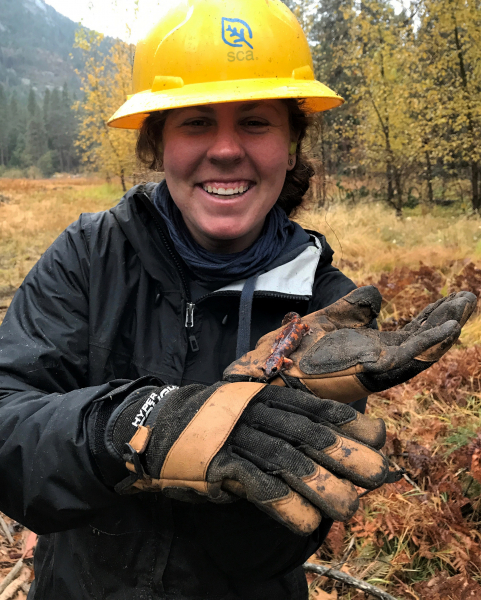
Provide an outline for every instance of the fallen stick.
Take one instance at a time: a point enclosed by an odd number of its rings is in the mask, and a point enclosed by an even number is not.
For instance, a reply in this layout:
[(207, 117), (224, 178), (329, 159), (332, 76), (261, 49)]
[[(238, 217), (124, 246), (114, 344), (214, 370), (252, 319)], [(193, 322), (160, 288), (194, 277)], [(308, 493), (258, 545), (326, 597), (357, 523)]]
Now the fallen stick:
[(25, 568), (19, 575), (17, 579), (10, 583), (0, 595), (0, 600), (10, 600), (14, 598), (19, 590), (21, 590), (28, 580), (30, 576), (29, 568)]
[(7, 539), (9, 544), (12, 545), (14, 544), (14, 540), (8, 528), (7, 524), (1, 515), (0, 516), (0, 525), (3, 531), (5, 536)]
[[(423, 493), (420, 487), (404, 472), (403, 474), (403, 478), (419, 492)], [(398, 469), (401, 470), (401, 468), (391, 456), (389, 459), (393, 466)]]
[(24, 564), (23, 559), (21, 557), (4, 579), (0, 584), (0, 594), (2, 594), (9, 584), (16, 579), (19, 575), (21, 571)]
[(345, 584), (360, 590), (371, 595), (380, 600), (399, 600), (386, 592), (368, 583), (353, 577), (343, 572), (335, 570), (326, 566), (316, 565), (312, 563), (305, 563), (303, 566), (304, 570), (317, 573)]

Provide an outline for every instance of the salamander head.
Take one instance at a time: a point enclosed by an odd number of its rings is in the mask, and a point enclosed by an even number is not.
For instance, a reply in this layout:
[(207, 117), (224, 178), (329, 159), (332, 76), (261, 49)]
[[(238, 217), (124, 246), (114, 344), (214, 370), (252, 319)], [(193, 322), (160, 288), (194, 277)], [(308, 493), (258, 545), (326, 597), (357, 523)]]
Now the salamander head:
[(283, 326), (294, 321), (294, 322), (298, 322), (301, 319), (299, 314), (295, 312), (288, 312), (284, 317), (281, 325)]
[(271, 355), (267, 360), (264, 368), (263, 369), (268, 379), (277, 373), (282, 370), (284, 362), (283, 358), (279, 356)]

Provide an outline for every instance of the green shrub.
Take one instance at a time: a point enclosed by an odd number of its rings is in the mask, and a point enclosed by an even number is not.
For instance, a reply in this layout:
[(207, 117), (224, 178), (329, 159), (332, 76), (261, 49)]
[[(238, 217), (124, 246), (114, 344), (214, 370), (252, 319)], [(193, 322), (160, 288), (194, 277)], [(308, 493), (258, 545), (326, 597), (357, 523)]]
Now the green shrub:
[(55, 173), (54, 156), (54, 151), (49, 151), (44, 154), (40, 158), (37, 163), (37, 165), (44, 177), (49, 178)]
[(25, 177), (25, 173), (22, 169), (14, 167), (10, 168), (6, 168), (0, 175), (1, 177), (6, 178), (16, 179), (20, 179)]
[(28, 179), (42, 179), (43, 175), (42, 171), (36, 166), (31, 166), (26, 169), (26, 175)]

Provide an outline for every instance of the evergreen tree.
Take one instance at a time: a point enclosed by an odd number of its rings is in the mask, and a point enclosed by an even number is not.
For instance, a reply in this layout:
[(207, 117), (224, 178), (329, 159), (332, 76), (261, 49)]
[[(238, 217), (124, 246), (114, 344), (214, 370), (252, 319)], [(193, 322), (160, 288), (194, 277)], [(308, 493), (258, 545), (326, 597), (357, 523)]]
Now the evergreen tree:
[(9, 112), (8, 99), (5, 93), (2, 85), (0, 85), (0, 165), (6, 165), (8, 161), (8, 151), (9, 129)]
[(25, 147), (23, 161), (26, 166), (37, 165), (39, 159), (47, 152), (48, 148), (47, 137), (43, 115), (38, 106), (34, 90), (32, 88), (29, 93), (28, 104), (28, 121), (25, 139)]
[(37, 104), (35, 92), (32, 87), (30, 88), (27, 107), (28, 113), (30, 118), (34, 117), (37, 111)]
[(37, 110), (35, 116), (29, 120), (26, 135), (25, 162), (31, 165), (37, 165), (38, 161), (48, 150), (47, 137), (42, 114)]
[(51, 122), (50, 115), (50, 96), (51, 98), (50, 90), (47, 88), (45, 91), (43, 103), (43, 115), (44, 123), (47, 135), (47, 138), (49, 149), (51, 149), (51, 144), (50, 131), (49, 126)]
[(59, 90), (55, 87), (50, 96), (50, 102), (49, 117), (46, 125), (50, 142), (51, 149), (55, 152), (55, 160), (60, 171), (64, 171), (65, 169), (61, 150), (62, 146), (62, 120), (61, 116), (62, 110), (62, 105), (61, 96)]
[(12, 95), (10, 102), (10, 109), (9, 113), (10, 117), (9, 154), (9, 166), (18, 167), (28, 166), (24, 164), (25, 138), (27, 123), (27, 113), (24, 105), (19, 103), (16, 93), (14, 92)]
[(8, 160), (7, 164), (11, 164), (12, 158), (16, 147), (20, 129), (18, 103), (15, 91), (10, 98), (9, 109), (9, 117), (10, 123), (7, 144), (7, 154)]
[(65, 83), (63, 87), (61, 99), (61, 112), (62, 134), (62, 148), (63, 160), (67, 172), (71, 170), (75, 154), (74, 146), (76, 127), (76, 115), (72, 108), (72, 100), (69, 93), (67, 83)]

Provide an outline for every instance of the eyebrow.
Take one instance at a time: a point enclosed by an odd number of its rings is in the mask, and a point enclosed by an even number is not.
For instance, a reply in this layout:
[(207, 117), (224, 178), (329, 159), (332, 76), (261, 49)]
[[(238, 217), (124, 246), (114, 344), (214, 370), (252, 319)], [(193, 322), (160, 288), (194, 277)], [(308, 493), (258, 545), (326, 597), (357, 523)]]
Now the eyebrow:
[(259, 102), (251, 102), (243, 104), (241, 108), (241, 112), (247, 112), (256, 108), (263, 105), (263, 104), (279, 113), (279, 112), (275, 104), (269, 102), (264, 100), (265, 101)]
[[(200, 112), (205, 113), (211, 114), (215, 112), (214, 108), (209, 105), (197, 105), (199, 106), (184, 107), (179, 110), (183, 111), (191, 109), (194, 109)], [(260, 102), (252, 102), (244, 103), (240, 108), (240, 112), (248, 112), (260, 106), (266, 102), (264, 101)], [(273, 109), (279, 114), (277, 107), (273, 104), (269, 102), (268, 106)]]

